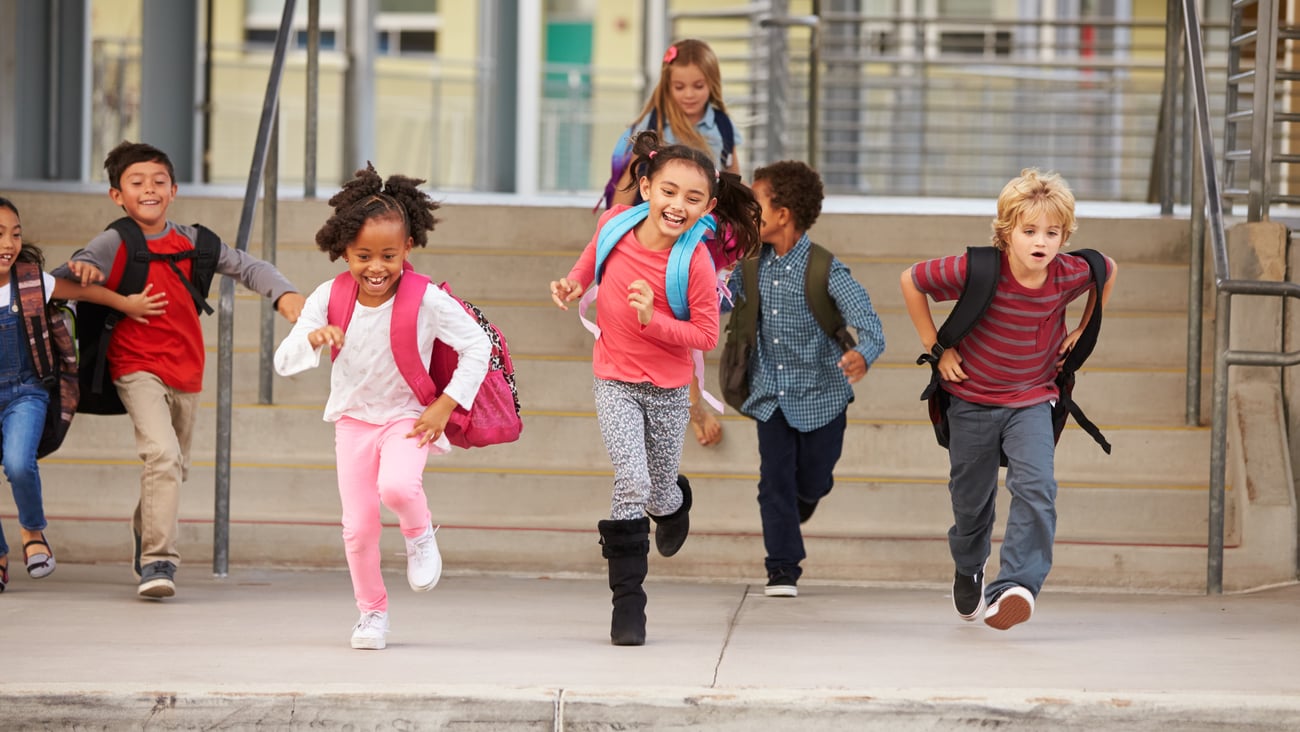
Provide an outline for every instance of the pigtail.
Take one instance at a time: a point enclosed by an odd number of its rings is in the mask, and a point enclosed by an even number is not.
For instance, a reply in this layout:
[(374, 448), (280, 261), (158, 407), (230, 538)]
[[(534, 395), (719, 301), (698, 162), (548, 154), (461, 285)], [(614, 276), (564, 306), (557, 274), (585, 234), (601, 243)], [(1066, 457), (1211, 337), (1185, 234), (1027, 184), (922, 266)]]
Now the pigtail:
[(731, 241), (726, 243), (727, 259), (733, 261), (749, 257), (758, 251), (760, 244), (760, 226), (762, 210), (751, 189), (743, 183), (739, 175), (723, 172), (717, 176), (715, 197), (717, 202), (712, 212), (719, 225), (718, 232), (729, 232)]
[(637, 134), (633, 141), (631, 152), (632, 160), (629, 166), (631, 173), (628, 184), (622, 191), (634, 190), (639, 186), (641, 177), (653, 177), (653, 173), (657, 169), (655, 158), (662, 145), (660, 136), (656, 131), (646, 130)]
[(432, 214), (440, 205), (418, 186), (426, 181), (401, 175), (392, 175), (386, 181), (383, 190), (383, 194), (393, 199), (404, 211), (409, 233), (415, 246), (422, 247), (427, 246), (427, 233), (433, 230), (439, 220)]
[(438, 220), (431, 213), (440, 205), (417, 187), (425, 181), (396, 174), (383, 181), (369, 161), (366, 168), (359, 170), (328, 203), (334, 208), (334, 213), (316, 234), (317, 247), (330, 254), (331, 262), (341, 257), (364, 225), (370, 219), (391, 216), (402, 220), (415, 245), (423, 247), (427, 245), (427, 234)]

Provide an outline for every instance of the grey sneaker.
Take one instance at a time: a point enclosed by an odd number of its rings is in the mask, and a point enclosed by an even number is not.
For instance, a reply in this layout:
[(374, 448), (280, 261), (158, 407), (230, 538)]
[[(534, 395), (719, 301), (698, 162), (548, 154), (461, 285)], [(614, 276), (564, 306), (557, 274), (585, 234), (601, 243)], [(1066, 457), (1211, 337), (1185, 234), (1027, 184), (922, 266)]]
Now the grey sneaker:
[(143, 567), (137, 595), (147, 598), (163, 598), (172, 597), (175, 593), (174, 577), (176, 569), (176, 565), (169, 561), (155, 561)]

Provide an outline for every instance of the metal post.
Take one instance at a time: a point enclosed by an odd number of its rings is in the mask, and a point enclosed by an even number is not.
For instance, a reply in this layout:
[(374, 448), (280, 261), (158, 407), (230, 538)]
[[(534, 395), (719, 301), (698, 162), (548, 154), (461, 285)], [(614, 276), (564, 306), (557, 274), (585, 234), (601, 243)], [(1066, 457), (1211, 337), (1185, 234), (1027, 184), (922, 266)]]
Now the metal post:
[(1248, 220), (1254, 222), (1267, 220), (1272, 176), (1271, 168), (1273, 137), (1273, 98), (1275, 62), (1275, 52), (1277, 41), (1276, 0), (1257, 0), (1257, 34), (1255, 40), (1255, 75), (1253, 81), (1253, 111), (1250, 153)]
[(820, 0), (812, 0), (812, 12), (808, 26), (810, 31), (809, 70), (807, 153), (808, 164), (815, 169), (819, 167), (820, 107), (820, 67), (821, 61)]
[[(790, 82), (789, 75), (789, 54), (786, 28), (781, 22), (770, 22), (767, 33), (767, 73), (768, 77), (766, 115), (767, 119), (766, 134), (766, 163), (777, 161), (785, 157), (784, 145), (786, 129), (785, 111), (788, 104)], [(771, 21), (784, 21), (788, 15), (788, 0), (771, 0)]]
[(304, 142), (304, 198), (311, 199), (316, 198), (317, 176), (317, 161), (319, 102), (320, 0), (308, 0), (308, 30), (306, 76), (306, 100)]
[(347, 0), (347, 19), (346, 36), (348, 62), (344, 80), (343, 158), (340, 174), (344, 182), (351, 178), (354, 170), (361, 168), (374, 157), (375, 124), (374, 101), (374, 0)]
[[(264, 173), (263, 192), (264, 197), (263, 214), (263, 243), (262, 260), (272, 264), (276, 264), (278, 213), (278, 168), (280, 128), (280, 110), (277, 104), (274, 114)], [(272, 385), (273, 365), (273, 355), (275, 348), (275, 310), (270, 300), (263, 298), (261, 302), (260, 315), (259, 380), (258, 403), (266, 406), (273, 403)]]
[[(218, 359), (217, 422), (215, 472), (213, 570), (219, 578), (227, 575), (229, 563), (229, 540), (232, 408), (234, 284), (231, 278), (222, 276), (218, 309)], [(295, 0), (285, 0), (281, 23), (277, 36), (240, 218), (236, 247), (246, 252), (251, 231), (257, 193), (268, 151), (272, 122), (278, 107), (279, 87), (282, 78), (286, 46), (292, 25)]]
[[(1188, 308), (1188, 336), (1186, 362), (1185, 424), (1195, 426), (1200, 424), (1200, 408), (1203, 326), (1203, 298), (1206, 230), (1204, 174), (1201, 159), (1203, 152), (1200, 144), (1192, 144), (1192, 174), (1189, 253)], [(1198, 141), (1200, 132), (1195, 121), (1189, 119), (1189, 124), (1196, 132)]]
[(1231, 294), (1219, 290), (1216, 301), (1215, 344), (1216, 356), (1214, 374), (1211, 441), (1207, 555), (1207, 594), (1222, 594), (1223, 586), (1224, 522), (1224, 503), (1226, 472), (1226, 429), (1228, 414), (1227, 400), (1228, 384), (1228, 358), (1231, 305)]
[(1157, 137), (1158, 169), (1158, 194), (1162, 215), (1173, 214), (1174, 200), (1175, 112), (1175, 99), (1178, 93), (1178, 66), (1181, 42), (1181, 0), (1167, 0), (1167, 19), (1165, 33), (1165, 62), (1161, 101), (1160, 126)]

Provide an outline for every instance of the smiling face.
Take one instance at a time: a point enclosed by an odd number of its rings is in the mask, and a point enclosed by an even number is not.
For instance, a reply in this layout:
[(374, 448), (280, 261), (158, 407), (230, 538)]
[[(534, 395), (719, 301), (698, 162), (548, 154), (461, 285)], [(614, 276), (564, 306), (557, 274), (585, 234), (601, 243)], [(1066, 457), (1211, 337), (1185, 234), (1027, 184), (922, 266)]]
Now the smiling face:
[(710, 97), (708, 81), (698, 66), (691, 64), (680, 66), (671, 66), (671, 80), (670, 91), (673, 101), (677, 104), (692, 123), (697, 123), (704, 117), (705, 109)]
[(178, 189), (164, 163), (152, 161), (133, 163), (121, 173), (119, 188), (111, 188), (109, 194), (114, 203), (124, 208), (128, 215), (137, 222), (146, 235), (161, 233), (166, 225), (166, 210), (175, 198)]
[(370, 218), (362, 227), (353, 242), (348, 245), (344, 256), (350, 272), (359, 284), (358, 302), (369, 307), (378, 306), (394, 296), (403, 265), (412, 247), (412, 240), (407, 232), (405, 222), (399, 217)]
[(1045, 213), (1028, 213), (1011, 228), (1007, 250), (1013, 276), (1023, 285), (1034, 287), (1040, 286), (1046, 281), (1048, 264), (1057, 256), (1067, 237), (1065, 229), (1061, 222)]
[(6, 207), (0, 205), (0, 285), (8, 284), (12, 267), (22, 247), (22, 227), (17, 213)]
[(760, 227), (760, 241), (769, 242), (773, 241), (782, 230), (789, 214), (789, 209), (774, 207), (772, 200), (773, 192), (770, 183), (764, 179), (759, 179), (752, 185), (752, 191), (761, 208), (762, 215)]
[(681, 159), (673, 159), (665, 162), (655, 172), (653, 180), (642, 176), (640, 184), (642, 197), (649, 202), (649, 216), (637, 229), (637, 237), (641, 244), (651, 249), (661, 249), (670, 247), (703, 216), (711, 211), (716, 202), (711, 196), (710, 182), (701, 168), (693, 162)]

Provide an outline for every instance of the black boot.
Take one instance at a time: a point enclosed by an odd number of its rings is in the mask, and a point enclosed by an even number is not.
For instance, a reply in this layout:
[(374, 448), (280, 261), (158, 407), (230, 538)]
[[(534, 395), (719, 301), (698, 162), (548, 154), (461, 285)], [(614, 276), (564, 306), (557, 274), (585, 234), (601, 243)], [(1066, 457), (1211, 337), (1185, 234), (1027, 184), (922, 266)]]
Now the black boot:
[(677, 482), (682, 494), (682, 503), (679, 509), (671, 514), (661, 517), (650, 515), (656, 524), (655, 539), (658, 552), (665, 557), (670, 557), (677, 553), (687, 538), (689, 531), (689, 512), (692, 506), (692, 497), (690, 485), (688, 479), (682, 475), (678, 475)]
[(646, 518), (629, 520), (602, 520), (598, 523), (603, 555), (608, 561), (609, 584), (612, 594), (611, 641), (613, 645), (645, 645), (645, 609), (647, 598), (642, 586), (648, 570), (649, 522)]

